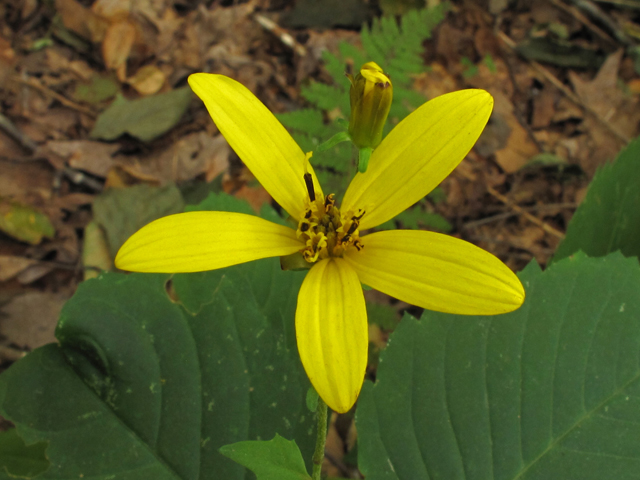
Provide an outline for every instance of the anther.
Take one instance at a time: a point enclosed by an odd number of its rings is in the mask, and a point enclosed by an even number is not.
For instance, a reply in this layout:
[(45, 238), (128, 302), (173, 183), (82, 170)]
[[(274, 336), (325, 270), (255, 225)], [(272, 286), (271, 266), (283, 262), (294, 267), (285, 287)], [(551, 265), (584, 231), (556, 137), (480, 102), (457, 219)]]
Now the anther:
[(309, 197), (311, 202), (315, 202), (315, 193), (312, 176), (310, 173), (305, 173), (303, 177), (308, 191)]

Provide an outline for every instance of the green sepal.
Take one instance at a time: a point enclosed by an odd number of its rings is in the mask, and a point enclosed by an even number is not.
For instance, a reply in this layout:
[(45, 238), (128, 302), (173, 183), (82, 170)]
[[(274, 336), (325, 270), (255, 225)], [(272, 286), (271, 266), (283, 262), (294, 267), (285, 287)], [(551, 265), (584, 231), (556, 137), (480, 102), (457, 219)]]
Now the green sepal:
[(371, 156), (373, 149), (371, 148), (363, 148), (359, 149), (358, 172), (365, 173), (368, 167), (369, 160)]

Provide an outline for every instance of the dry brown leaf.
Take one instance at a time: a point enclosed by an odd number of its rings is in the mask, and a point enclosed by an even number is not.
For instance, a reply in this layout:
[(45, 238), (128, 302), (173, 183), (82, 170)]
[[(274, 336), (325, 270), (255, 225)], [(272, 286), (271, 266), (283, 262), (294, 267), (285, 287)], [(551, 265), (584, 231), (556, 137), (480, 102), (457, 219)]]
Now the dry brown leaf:
[(62, 307), (68, 298), (65, 295), (39, 292), (28, 292), (14, 298), (8, 303), (0, 308), (0, 334), (4, 335), (9, 342), (17, 345), (22, 348), (33, 349), (56, 341), (54, 334), (56, 324)]
[(271, 203), (271, 197), (267, 191), (262, 186), (250, 187), (248, 185), (244, 185), (233, 194), (238, 198), (246, 200), (249, 203), (256, 213), (258, 213), (263, 205)]
[(622, 93), (617, 87), (619, 66), (624, 52), (621, 48), (615, 53), (609, 56), (603, 64), (594, 79), (590, 81), (586, 81), (573, 71), (569, 71), (569, 77), (578, 96), (584, 102), (603, 117), (607, 119), (613, 116), (622, 99)]
[(102, 53), (105, 66), (109, 69), (113, 69), (120, 73), (119, 71), (126, 62), (129, 55), (134, 44), (136, 36), (136, 27), (130, 22), (125, 20), (113, 24), (109, 26), (102, 43)]
[(640, 94), (640, 78), (636, 78), (629, 81), (627, 85), (631, 93), (636, 94)]
[(11, 44), (6, 40), (0, 36), (0, 86), (2, 86), (7, 78), (14, 72), (14, 67), (17, 61), (15, 51), (11, 48)]
[(109, 26), (109, 22), (74, 0), (55, 0), (56, 9), (61, 17), (66, 28), (95, 43), (98, 43), (102, 41)]
[(29, 195), (35, 195), (47, 200), (51, 196), (51, 191), (53, 184), (53, 172), (44, 166), (34, 163), (24, 163), (0, 162), (0, 169), (2, 173), (0, 176), (0, 191), (4, 197), (23, 197)]
[[(589, 81), (583, 79), (573, 71), (569, 71), (569, 77), (577, 94), (584, 103), (596, 112), (616, 130), (626, 137), (631, 138), (637, 136), (640, 123), (640, 102), (638, 98), (627, 94), (618, 87), (618, 73), (623, 52), (620, 50), (608, 57), (593, 80)], [(617, 138), (596, 119), (591, 115), (587, 115), (583, 123), (583, 129), (590, 133), (584, 156), (581, 160), (580, 166), (590, 175), (594, 174), (598, 166), (614, 158), (623, 145)]]
[(163, 86), (166, 80), (165, 74), (157, 67), (153, 65), (146, 65), (139, 69), (136, 74), (129, 78), (127, 81), (136, 91), (142, 95), (151, 95), (157, 93)]
[(44, 149), (61, 157), (72, 167), (101, 177), (105, 177), (114, 164), (113, 154), (121, 147), (117, 144), (110, 144), (102, 142), (86, 140), (54, 140), (46, 143)]
[(48, 264), (36, 264), (28, 267), (17, 275), (17, 280), (23, 285), (28, 285), (38, 280), (53, 271), (56, 268), (52, 265)]
[(23, 0), (21, 7), (21, 17), (23, 20), (29, 18), (36, 10), (38, 6), (38, 0)]
[(129, 174), (144, 181), (162, 184), (172, 182), (183, 182), (204, 174), (206, 180), (210, 181), (228, 168), (228, 157), (230, 149), (225, 139), (220, 135), (213, 137), (204, 132), (198, 132), (187, 135), (179, 140), (166, 150), (159, 152), (154, 152), (149, 155), (140, 158), (121, 155), (116, 157), (115, 163)]
[(458, 89), (458, 83), (455, 77), (449, 73), (445, 67), (439, 63), (433, 63), (430, 67), (430, 71), (416, 76), (414, 82), (414, 88), (418, 91), (424, 94), (426, 98), (431, 99), (443, 94), (452, 92)]
[(30, 266), (36, 264), (38, 260), (16, 256), (0, 255), (0, 282), (4, 282), (14, 277)]
[(549, 88), (544, 88), (533, 100), (533, 113), (531, 123), (532, 128), (536, 129), (545, 128), (549, 126), (556, 112), (555, 105), (558, 95), (557, 90)]
[(91, 10), (97, 15), (114, 22), (128, 18), (132, 7), (132, 0), (96, 0), (91, 7)]

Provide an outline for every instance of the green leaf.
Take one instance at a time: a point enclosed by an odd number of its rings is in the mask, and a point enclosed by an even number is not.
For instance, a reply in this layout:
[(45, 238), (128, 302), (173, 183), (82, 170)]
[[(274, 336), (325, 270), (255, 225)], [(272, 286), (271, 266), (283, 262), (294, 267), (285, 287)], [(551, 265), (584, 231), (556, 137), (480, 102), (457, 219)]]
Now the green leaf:
[[(56, 333), (61, 345), (49, 345), (33, 351), (0, 376), (0, 413), (15, 423), (21, 436), (28, 442), (49, 441), (47, 453), (53, 465), (43, 478), (65, 480), (91, 476), (121, 480), (206, 479), (244, 479), (244, 468), (218, 453), (220, 447), (235, 442), (272, 438), (277, 433), (296, 440), (307, 460), (311, 458), (315, 441), (313, 419), (304, 404), (309, 383), (297, 353), (294, 324), (297, 295), (305, 273), (281, 272), (278, 259), (267, 259), (216, 271), (172, 276), (147, 274), (103, 274), (80, 285), (75, 296), (64, 307)], [(225, 195), (211, 195), (196, 208), (241, 211), (251, 210), (247, 203)], [(274, 210), (266, 206), (261, 214), (272, 221), (283, 221)]]
[(38, 443), (26, 446), (24, 442), (18, 435), (16, 429), (0, 432), (0, 478), (4, 478), (4, 474), (10, 475), (6, 478), (32, 478), (46, 471), (49, 467), (49, 462), (46, 457), (45, 452), (47, 445), (46, 443)]
[(55, 230), (48, 217), (42, 213), (29, 206), (12, 201), (0, 198), (0, 231), (19, 240), (35, 245), (39, 244), (44, 237), (49, 238), (53, 238), (55, 234)]
[(99, 138), (107, 140), (113, 140), (126, 133), (131, 135), (143, 141), (150, 141), (166, 132), (177, 124), (191, 102), (192, 94), (189, 87), (184, 87), (175, 90), (130, 101), (121, 96), (117, 96), (107, 109), (99, 116), (90, 134), (91, 138)]
[(93, 75), (89, 83), (79, 83), (76, 87), (73, 93), (73, 98), (78, 101), (85, 102), (93, 104), (97, 104), (115, 96), (119, 90), (119, 82), (112, 76)]
[(216, 453), (220, 446), (249, 439), (271, 438), (277, 432), (296, 439), (309, 459), (314, 444), (312, 419), (304, 403), (309, 384), (296, 353), (293, 316), (301, 276), (281, 271), (276, 258), (218, 271), (173, 277), (174, 292), (181, 304), (173, 303), (165, 292), (166, 275), (135, 275), (107, 274), (81, 284), (75, 296), (64, 307), (56, 334), (62, 346), (49, 345), (33, 351), (0, 376), (0, 413), (15, 423), (25, 442), (50, 441), (47, 453), (53, 465), (44, 478), (65, 479), (114, 475), (118, 479), (243, 479), (243, 468)]
[(576, 211), (568, 227), (566, 237), (555, 252), (554, 261), (564, 258), (580, 250), (591, 256), (601, 256), (619, 250), (626, 256), (640, 256), (640, 188), (638, 188), (640, 177), (640, 138), (636, 138), (618, 156), (615, 162), (604, 166), (596, 173), (585, 198)]
[(604, 258), (589, 258), (582, 254), (556, 263), (543, 272), (533, 263), (519, 274), (528, 294), (525, 304), (514, 313), (496, 316), (458, 316), (426, 311), (420, 322), (407, 315), (401, 322), (382, 355), (375, 385), (367, 381), (360, 397), (356, 418), (359, 437), (359, 467), (368, 479), (569, 480), (638, 479), (640, 470), (640, 361), (640, 268), (637, 261), (614, 254)]
[(390, 305), (367, 302), (366, 305), (368, 322), (371, 324), (377, 324), (382, 328), (390, 331), (395, 329), (398, 323), (399, 317), (396, 310)]
[(307, 472), (303, 458), (294, 440), (289, 441), (276, 434), (271, 441), (246, 441), (224, 446), (219, 450), (222, 454), (251, 470), (256, 474), (257, 480), (302, 480), (311, 479)]
[(162, 187), (154, 187), (147, 185), (139, 185), (121, 189), (110, 189), (96, 197), (93, 204), (94, 219), (105, 231), (111, 255), (113, 259), (121, 245), (134, 233), (145, 225), (163, 216), (183, 211), (184, 206), (180, 191), (173, 185)]

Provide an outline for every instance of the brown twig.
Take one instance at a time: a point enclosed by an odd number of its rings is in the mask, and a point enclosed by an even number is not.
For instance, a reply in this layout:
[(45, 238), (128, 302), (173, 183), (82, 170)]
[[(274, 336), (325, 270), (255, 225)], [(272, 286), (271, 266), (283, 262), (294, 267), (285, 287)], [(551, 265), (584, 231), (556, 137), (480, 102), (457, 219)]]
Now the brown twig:
[[(560, 239), (564, 239), (565, 235), (561, 232), (538, 218), (532, 215), (500, 193), (492, 187), (486, 184), (486, 191), (491, 195), (517, 214), (521, 215), (531, 222), (543, 229), (545, 232), (555, 236)], [(470, 181), (477, 181), (477, 177), (471, 173), (464, 170), (466, 169), (457, 168), (454, 172), (459, 175)]]
[(25, 79), (16, 76), (12, 78), (19, 83), (31, 87), (56, 100), (66, 107), (87, 115), (93, 118), (97, 118), (97, 113), (90, 109), (74, 102), (68, 99), (62, 95), (41, 84), (35, 79), (30, 77)]
[(547, 0), (553, 5), (571, 15), (577, 20), (602, 39), (613, 46), (617, 46), (616, 41), (609, 35), (599, 27), (592, 22), (576, 7), (567, 5), (562, 0)]
[(491, 186), (487, 186), (487, 192), (505, 204), (515, 212), (521, 215), (531, 222), (538, 226), (548, 233), (555, 236), (560, 239), (564, 239), (565, 235), (558, 230), (552, 227), (543, 221), (527, 212), (523, 208), (516, 204), (511, 202), (507, 197), (501, 194)]
[(633, 43), (630, 39), (613, 18), (612, 18), (596, 4), (589, 0), (572, 0), (572, 3), (578, 8), (582, 10), (596, 19), (613, 33), (617, 40), (627, 46), (633, 45)]
[[(560, 90), (574, 103), (592, 115), (609, 131), (618, 139), (625, 144), (630, 142), (629, 138), (614, 128), (606, 119), (584, 102), (555, 76), (548, 70), (539, 63), (530, 59), (526, 59), (530, 65), (546, 78), (546, 79)], [(511, 49), (517, 53), (515, 42), (502, 32), (498, 30), (496, 34), (500, 40)]]
[(25, 356), (27, 352), (8, 346), (4, 345), (0, 345), (0, 360), (6, 360), (11, 362), (15, 362), (19, 360)]
[(14, 140), (22, 147), (30, 153), (34, 153), (38, 146), (34, 141), (18, 129), (9, 118), (5, 116), (0, 113), (0, 128), (9, 136)]
[(601, 3), (613, 4), (621, 6), (626, 7), (637, 9), (640, 9), (640, 1), (638, 0), (595, 0), (596, 2)]
[(297, 42), (293, 36), (270, 19), (260, 14), (254, 14), (253, 16), (254, 20), (266, 30), (277, 36), (282, 43), (291, 48), (299, 55), (303, 57), (307, 55), (307, 50), (304, 46)]
[[(509, 218), (510, 217), (518, 215), (518, 213), (514, 211), (510, 211), (508, 212), (504, 212), (477, 220), (465, 223), (461, 228), (468, 229), (473, 229), (489, 223)], [(567, 209), (573, 209), (577, 208), (577, 203), (559, 203), (557, 204), (545, 204), (528, 207), (521, 207), (524, 211), (528, 212), (544, 210)]]

